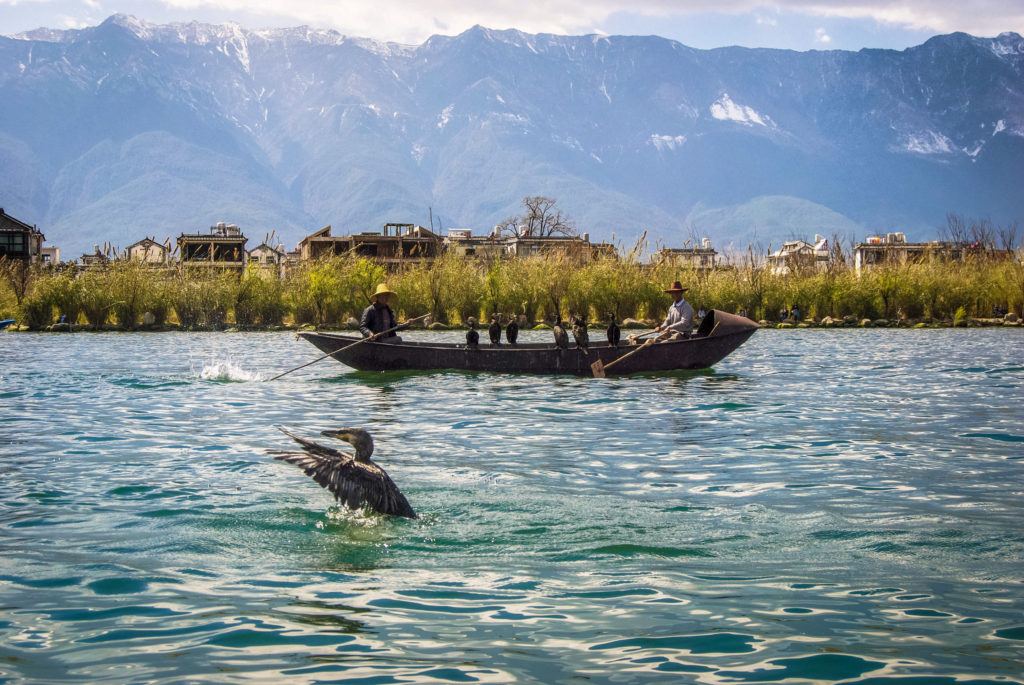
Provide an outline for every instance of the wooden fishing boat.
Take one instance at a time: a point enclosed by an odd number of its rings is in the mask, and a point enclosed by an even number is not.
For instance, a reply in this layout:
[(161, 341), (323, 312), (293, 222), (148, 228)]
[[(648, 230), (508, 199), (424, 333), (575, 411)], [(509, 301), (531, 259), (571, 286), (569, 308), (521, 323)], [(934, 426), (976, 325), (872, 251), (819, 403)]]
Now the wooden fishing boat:
[[(474, 350), (464, 344), (427, 341), (407, 341), (392, 343), (370, 341), (341, 350), (359, 341), (359, 337), (317, 332), (301, 332), (300, 336), (327, 354), (338, 351), (332, 357), (351, 368), (366, 371), (419, 370), (440, 370), (445, 369), (505, 373), (592, 375), (591, 365), (599, 359), (606, 365), (636, 348), (625, 344), (613, 348), (605, 342), (593, 342), (586, 354), (572, 345), (561, 352), (551, 343), (530, 343), (491, 345), (483, 342)], [(712, 309), (703, 320), (692, 338), (683, 340), (660, 342), (650, 346), (609, 369), (609, 375), (618, 375), (709, 368), (737, 349), (760, 327), (747, 318)]]

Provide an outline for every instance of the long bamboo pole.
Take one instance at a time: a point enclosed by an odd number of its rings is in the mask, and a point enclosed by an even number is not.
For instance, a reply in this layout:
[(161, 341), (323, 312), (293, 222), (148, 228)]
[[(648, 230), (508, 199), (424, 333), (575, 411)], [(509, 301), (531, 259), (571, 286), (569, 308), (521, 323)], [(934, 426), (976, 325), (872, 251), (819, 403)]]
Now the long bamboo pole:
[(412, 323), (426, 318), (429, 314), (418, 317), (408, 320), (404, 323), (372, 335), (333, 351), (309, 362), (284, 372), (268, 380), (268, 382), (276, 380), (293, 372), (301, 369), (356, 346), (365, 342), (371, 341), (386, 334), (407, 326)]

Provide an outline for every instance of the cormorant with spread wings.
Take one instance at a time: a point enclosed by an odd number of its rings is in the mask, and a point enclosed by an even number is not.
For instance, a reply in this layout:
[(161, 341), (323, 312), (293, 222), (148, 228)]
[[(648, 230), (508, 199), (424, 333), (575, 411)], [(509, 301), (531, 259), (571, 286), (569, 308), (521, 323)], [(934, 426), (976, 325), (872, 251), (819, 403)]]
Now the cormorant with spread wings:
[(298, 436), (279, 426), (281, 431), (297, 442), (303, 449), (303, 453), (291, 452), (275, 453), (274, 458), (300, 467), (320, 485), (330, 491), (338, 501), (353, 509), (365, 506), (379, 513), (417, 519), (416, 514), (407, 500), (385, 471), (370, 459), (374, 448), (373, 439), (367, 431), (357, 428), (344, 428), (333, 431), (322, 431), (321, 435), (347, 442), (355, 448), (355, 454), (351, 455)]

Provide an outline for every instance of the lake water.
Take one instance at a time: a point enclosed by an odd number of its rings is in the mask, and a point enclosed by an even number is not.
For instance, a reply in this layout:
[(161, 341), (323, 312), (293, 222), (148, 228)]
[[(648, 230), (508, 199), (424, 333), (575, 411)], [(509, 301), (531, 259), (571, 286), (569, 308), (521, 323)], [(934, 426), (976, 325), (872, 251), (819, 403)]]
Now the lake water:
[[(712, 371), (648, 378), (606, 380), (455, 374), (362, 374), (327, 360), (272, 384), (259, 380), (319, 354), (289, 334), (5, 334), (0, 342), (0, 682), (537, 682), (689, 682), (1022, 683), (1024, 669), (1024, 337), (1019, 330), (762, 331)], [(326, 428), (360, 424), (375, 434), (378, 458), (422, 516), (414, 522), (346, 512), (296, 467), (273, 460), (266, 451), (289, 447), (279, 423), (310, 435)]]

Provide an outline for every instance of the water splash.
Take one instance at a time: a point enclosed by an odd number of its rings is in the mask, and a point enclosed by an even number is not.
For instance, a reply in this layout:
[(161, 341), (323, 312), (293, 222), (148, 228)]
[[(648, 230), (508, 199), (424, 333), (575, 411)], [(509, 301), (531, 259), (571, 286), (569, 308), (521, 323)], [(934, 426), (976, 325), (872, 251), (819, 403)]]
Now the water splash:
[(317, 522), (316, 527), (322, 530), (332, 525), (353, 526), (364, 528), (372, 528), (389, 525), (394, 522), (388, 517), (375, 512), (367, 508), (350, 508), (345, 505), (340, 504), (329, 507), (325, 515), (326, 521), (322, 520)]
[(239, 382), (260, 381), (264, 380), (263, 376), (260, 372), (249, 371), (231, 361), (217, 361), (206, 364), (200, 372), (199, 376), (202, 380), (222, 382)]

